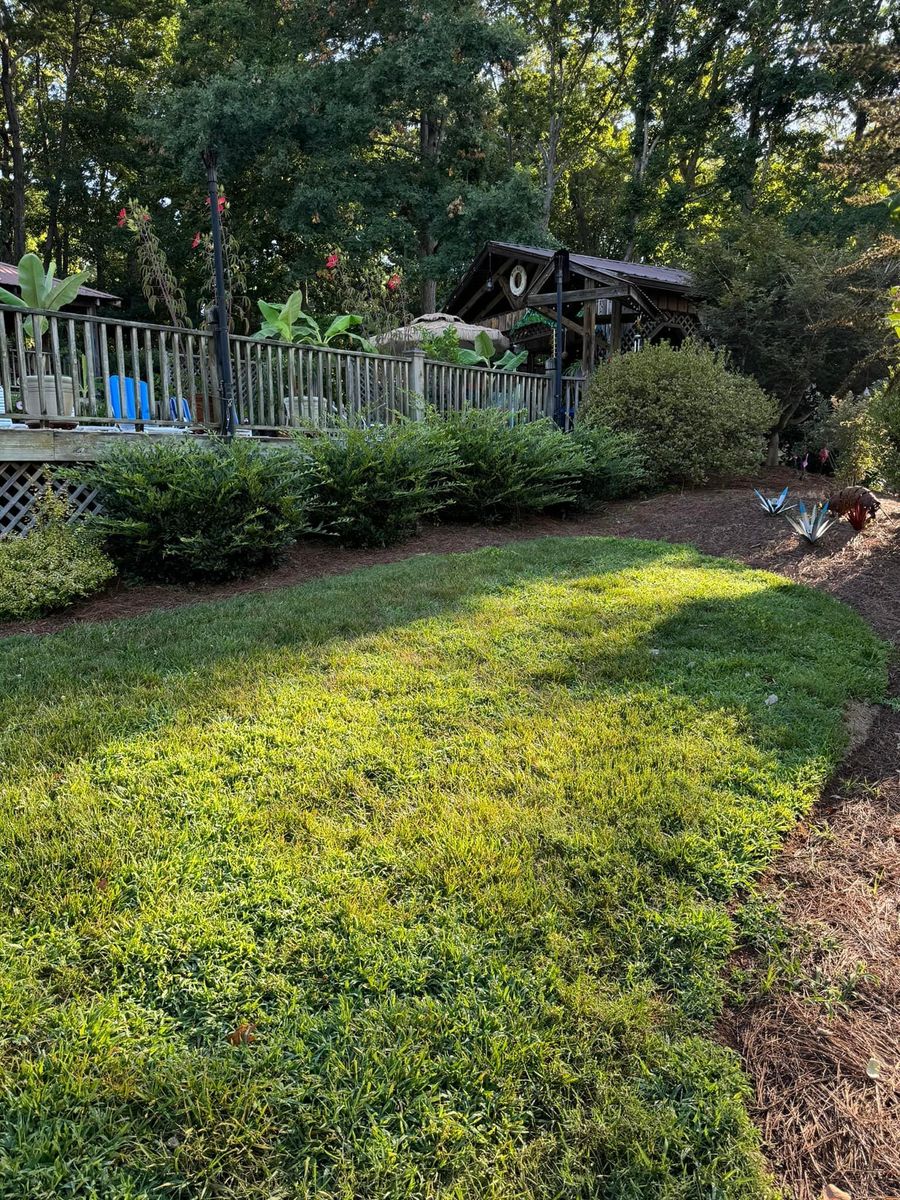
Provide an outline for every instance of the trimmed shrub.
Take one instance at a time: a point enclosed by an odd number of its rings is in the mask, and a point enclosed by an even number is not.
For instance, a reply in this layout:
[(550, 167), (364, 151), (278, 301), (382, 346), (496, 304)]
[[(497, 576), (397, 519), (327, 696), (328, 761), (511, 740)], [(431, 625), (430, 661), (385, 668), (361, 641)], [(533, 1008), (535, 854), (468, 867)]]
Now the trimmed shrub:
[(446, 501), (448, 482), (457, 465), (448, 431), (430, 423), (409, 422), (386, 427), (363, 428), (347, 426), (336, 435), (305, 439), (302, 444), (314, 467), (315, 497), (310, 515), (318, 531), (338, 537), (345, 545), (357, 547), (386, 546), (414, 534), (421, 519), (437, 512)]
[(604, 423), (616, 431), (633, 434), (645, 456), (649, 481), (658, 486), (673, 484), (695, 485), (704, 483), (711, 475), (727, 475), (755, 469), (763, 460), (765, 435), (777, 421), (777, 406), (753, 379), (729, 370), (724, 355), (695, 342), (687, 342), (678, 350), (665, 343), (615, 357), (593, 373), (582, 408), (582, 421), (587, 425)]
[(583, 455), (583, 465), (578, 480), (578, 507), (587, 510), (595, 509), (605, 501), (619, 499), (635, 493), (647, 482), (648, 475), (643, 454), (634, 435), (615, 431), (600, 423), (588, 425), (579, 424), (568, 437)]
[(142, 579), (175, 581), (230, 579), (273, 565), (292, 542), (307, 529), (312, 473), (309, 462), (293, 448), (267, 449), (240, 438), (227, 445), (214, 439), (169, 438), (146, 443), (112, 447), (101, 459), (70, 474), (97, 487), (103, 511), (94, 521), (104, 537), (107, 550), (123, 570)]
[(28, 619), (70, 606), (73, 602), (98, 592), (115, 574), (114, 566), (85, 527), (84, 522), (70, 523), (68, 503), (49, 488), (37, 504), (35, 525), (26, 535), (19, 537), (10, 536), (0, 541), (0, 621)]
[(525, 514), (577, 505), (579, 496), (578, 487), (585, 470), (585, 457), (576, 442), (549, 421), (527, 422), (514, 414), (494, 409), (482, 410), (469, 409), (461, 414), (433, 418), (429, 423), (443, 425), (458, 461), (449, 483), (448, 515), (457, 520), (490, 523), (514, 520)]

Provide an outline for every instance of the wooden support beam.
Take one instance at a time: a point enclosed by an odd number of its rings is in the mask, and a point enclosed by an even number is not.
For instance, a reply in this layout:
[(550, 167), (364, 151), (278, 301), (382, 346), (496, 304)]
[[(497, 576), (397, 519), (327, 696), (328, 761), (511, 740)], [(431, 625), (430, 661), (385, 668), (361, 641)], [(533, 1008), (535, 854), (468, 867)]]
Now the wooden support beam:
[(610, 342), (610, 353), (615, 354), (621, 352), (622, 328), (622, 302), (618, 299), (613, 299), (611, 307)]
[[(587, 288), (564, 291), (561, 297), (564, 303), (595, 301), (599, 299), (627, 298), (629, 294), (627, 286), (623, 285)], [(555, 304), (556, 300), (555, 292), (549, 293), (529, 293), (525, 298), (528, 306), (533, 307), (538, 305)]]
[(597, 303), (595, 299), (585, 302), (583, 317), (582, 372), (585, 378), (591, 373), (594, 367), (596, 355), (596, 313)]
[(493, 281), (493, 288), (488, 288), (488, 280), (486, 280), (466, 302), (460, 306), (457, 316), (465, 316), (468, 311), (482, 296), (496, 291), (497, 279), (498, 276), (502, 279), (505, 273), (514, 260), (511, 258), (507, 258), (500, 267), (493, 271), (489, 279)]
[[(581, 337), (582, 331), (582, 324), (563, 315), (563, 325), (568, 329), (576, 333)], [(548, 309), (545, 305), (535, 310), (540, 312), (544, 315), (551, 317), (555, 321), (555, 309)]]

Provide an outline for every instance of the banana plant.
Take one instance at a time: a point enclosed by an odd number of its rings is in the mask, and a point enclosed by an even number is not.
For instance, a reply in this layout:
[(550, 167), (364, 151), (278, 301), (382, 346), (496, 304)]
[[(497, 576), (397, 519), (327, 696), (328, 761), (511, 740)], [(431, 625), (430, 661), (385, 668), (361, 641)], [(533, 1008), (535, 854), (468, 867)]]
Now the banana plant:
[(808, 512), (802, 500), (798, 504), (798, 514), (785, 513), (785, 518), (799, 536), (811, 544), (816, 543), (838, 519), (829, 509), (829, 502), (825, 501), (822, 505), (814, 504)]
[(282, 306), (259, 300), (258, 305), (263, 318), (263, 323), (259, 331), (252, 336), (257, 339), (272, 339), (326, 348), (340, 338), (344, 338), (357, 347), (369, 353), (377, 353), (377, 347), (366, 338), (351, 331), (362, 324), (362, 318), (356, 315), (346, 314), (335, 317), (324, 331), (312, 315), (303, 310), (303, 292), (297, 289)]
[[(49, 268), (45, 273), (40, 257), (33, 253), (26, 253), (18, 263), (19, 296), (0, 287), (0, 302), (21, 309), (36, 309), (56, 312), (72, 302), (91, 274), (90, 270), (83, 270), (63, 280), (55, 280), (55, 263), (51, 262)], [(31, 318), (25, 324), (26, 333), (32, 341), (35, 335)], [(42, 334), (48, 327), (48, 321), (42, 316), (39, 323)]]
[(474, 350), (460, 348), (457, 352), (457, 360), (460, 365), (490, 367), (500, 370), (509, 371), (515, 371), (528, 357), (528, 351), (521, 351), (517, 353), (507, 350), (502, 357), (495, 362), (491, 362), (494, 349), (490, 336), (484, 331), (479, 331), (474, 340)]

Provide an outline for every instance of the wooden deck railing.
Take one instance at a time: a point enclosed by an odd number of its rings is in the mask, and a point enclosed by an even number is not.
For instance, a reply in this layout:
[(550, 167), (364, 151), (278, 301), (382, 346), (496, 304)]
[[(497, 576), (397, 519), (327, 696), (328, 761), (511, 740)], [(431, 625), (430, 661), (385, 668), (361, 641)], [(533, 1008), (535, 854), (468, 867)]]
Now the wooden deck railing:
[[(25, 424), (154, 432), (192, 428), (219, 428), (220, 402), (214, 338), (212, 332), (77, 314), (50, 313), (0, 306), (0, 383), (3, 389), (0, 425)], [(346, 421), (384, 422), (418, 416), (429, 407), (444, 415), (471, 407), (494, 407), (523, 413), (528, 421), (550, 416), (569, 427), (577, 407), (581, 381), (566, 380), (562, 413), (555, 412), (552, 376), (455, 365), (427, 360), (421, 352), (398, 356), (319, 348), (231, 335), (229, 345), (239, 426), (245, 431), (263, 434), (304, 427), (332, 428)]]

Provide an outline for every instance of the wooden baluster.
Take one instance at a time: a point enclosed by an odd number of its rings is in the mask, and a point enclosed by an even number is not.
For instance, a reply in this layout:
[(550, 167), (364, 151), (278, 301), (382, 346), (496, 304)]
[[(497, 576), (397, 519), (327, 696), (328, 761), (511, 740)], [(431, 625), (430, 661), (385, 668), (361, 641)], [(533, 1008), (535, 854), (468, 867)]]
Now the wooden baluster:
[(162, 419), (168, 422), (169, 416), (164, 404), (160, 404), (161, 411), (156, 408), (155, 376), (151, 334), (150, 329), (145, 329), (143, 340), (144, 371), (147, 377), (148, 401), (151, 417), (155, 420)]
[(107, 416), (114, 417), (112, 402), (110, 380), (110, 371), (108, 345), (108, 330), (105, 323), (101, 323), (98, 327), (98, 334), (100, 350), (100, 365), (106, 411)]
[(172, 344), (172, 351), (171, 355), (174, 372), (176, 412), (181, 409), (185, 399), (183, 387), (181, 364), (182, 356), (181, 336), (176, 330), (171, 334)]
[(61, 417), (68, 417), (67, 404), (63, 384), (63, 371), (59, 337), (58, 318), (52, 315), (48, 320), (51, 358), (51, 365), (53, 374), (56, 403), (56, 416)]
[(66, 323), (67, 346), (69, 358), (69, 369), (73, 382), (73, 412), (76, 417), (81, 417), (82, 399), (81, 395), (82, 379), (79, 358), (77, 352), (76, 328), (74, 319), (69, 318)]
[(10, 350), (7, 338), (5, 319), (5, 314), (0, 314), (0, 384), (3, 388), (4, 402), (3, 407), (6, 418), (13, 411), (12, 402), (12, 372), (10, 358)]
[(42, 331), (40, 325), (40, 318), (33, 318), (31, 322), (35, 347), (36, 373), (39, 413), (41, 417), (47, 417), (47, 412), (44, 384), (43, 349)]
[[(131, 420), (127, 405), (126, 390), (125, 359), (124, 350), (123, 331), (121, 325), (117, 324), (114, 327), (114, 335), (120, 409), (123, 419)], [(137, 397), (135, 397), (135, 414), (138, 413)]]

